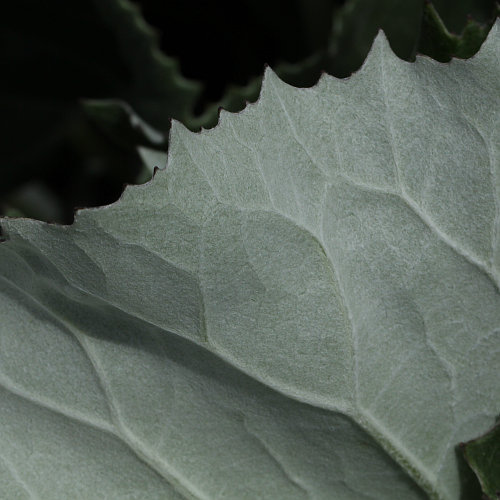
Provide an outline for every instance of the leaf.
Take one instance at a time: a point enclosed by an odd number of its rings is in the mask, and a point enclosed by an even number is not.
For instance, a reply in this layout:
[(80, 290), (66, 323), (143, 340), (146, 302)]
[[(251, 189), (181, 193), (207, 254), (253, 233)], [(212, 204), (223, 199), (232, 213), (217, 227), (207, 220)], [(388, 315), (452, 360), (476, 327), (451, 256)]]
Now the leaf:
[(103, 133), (109, 137), (110, 141), (118, 143), (122, 147), (126, 147), (130, 148), (132, 144), (141, 144), (159, 147), (166, 146), (166, 141), (164, 135), (161, 131), (154, 129), (139, 116), (135, 112), (129, 104), (119, 100), (101, 100), (87, 100), (82, 102), (82, 106), (87, 116)]
[(416, 44), (419, 35), (422, 12), (422, 0), (413, 0), (402, 2), (395, 0), (384, 0), (380, 1), (368, 0), (348, 0), (338, 11), (334, 19), (326, 63), (326, 69), (329, 73), (339, 77), (347, 77), (359, 68), (364, 60), (377, 33), (381, 28), (386, 33), (392, 48), (398, 56), (404, 59), (411, 59), (415, 56)]
[(468, 21), (468, 17), (473, 19), (482, 24), (489, 22), (496, 9), (497, 0), (461, 0), (457, 1), (449, 0), (432, 0), (435, 7), (445, 24), (451, 32), (460, 33), (464, 28)]
[[(195, 101), (200, 90), (199, 85), (183, 78), (178, 71), (177, 63), (160, 52), (156, 35), (145, 23), (135, 5), (127, 0), (77, 0), (70, 2), (38, 2), (21, 0), (7, 4), (0, 22), (3, 42), (0, 48), (3, 76), (0, 81), (2, 128), (4, 146), (0, 158), (1, 185), (0, 197), (5, 197), (24, 182), (35, 179), (51, 183), (51, 189), (59, 189), (58, 196), (62, 198), (73, 189), (58, 180), (71, 172), (77, 184), (84, 185), (96, 162), (106, 174), (111, 172), (119, 191), (123, 183), (134, 178), (140, 166), (139, 158), (134, 158), (135, 143), (126, 152), (130, 166), (123, 160), (123, 148), (113, 144), (102, 144), (102, 137), (89, 124), (80, 106), (80, 99), (120, 99), (125, 101), (146, 121), (164, 132), (168, 130), (171, 117), (187, 121), (193, 110)], [(75, 196), (70, 204), (71, 216), (75, 204), (90, 203), (95, 195), (91, 190), (84, 201)], [(98, 159), (94, 161), (95, 149), (99, 150)], [(101, 185), (106, 184), (101, 176), (97, 176)]]
[(143, 147), (139, 147), (138, 151), (143, 163), (143, 170), (138, 178), (136, 183), (140, 184), (145, 182), (151, 179), (154, 174), (155, 168), (165, 168), (167, 161), (167, 154), (164, 152), (156, 150)]
[(484, 25), (470, 18), (468, 20), (461, 34), (457, 35), (450, 33), (444, 24), (435, 8), (431, 3), (427, 3), (424, 8), (424, 14), (419, 46), (419, 52), (430, 56), (437, 60), (444, 62), (448, 61), (453, 57), (467, 58), (472, 56), (477, 52), (484, 41), (493, 22)]
[(217, 2), (172, 0), (168, 2), (157, 0), (139, 0), (146, 20), (161, 32), (161, 46), (165, 53), (175, 56), (179, 60), (183, 74), (204, 83), (204, 94), (197, 107), (201, 113), (208, 104), (222, 100), (228, 87), (245, 86), (256, 76), (261, 76), (264, 65), (269, 64), (274, 67), (284, 61), (292, 63), (305, 59), (325, 47), (329, 34), (333, 5), (343, 0), (274, 0), (270, 2), (265, 0), (243, 0), (233, 3), (229, 9), (225, 3)]
[(465, 457), (470, 466), (476, 474), (481, 484), (484, 493), (489, 499), (494, 500), (500, 498), (500, 426), (498, 424), (483, 436), (472, 440), (462, 445)]
[(119, 203), (79, 212), (73, 225), (64, 227), (23, 219), (2, 219), (5, 242), (0, 245), (1, 292), (0, 357), (0, 469), (5, 496), (36, 494), (42, 498), (191, 498), (456, 499), (462, 494), (455, 447), (490, 428), (499, 411), (500, 267), (499, 63), (500, 26), (497, 22), (476, 58), (443, 65), (421, 57), (413, 65), (396, 59), (380, 34), (362, 70), (346, 81), (324, 76), (314, 89), (291, 89), (268, 70), (259, 101), (236, 116), (222, 112), (219, 127), (194, 135), (177, 122), (172, 127), (168, 165), (147, 184), (126, 189)]
[[(262, 75), (254, 78), (247, 84), (243, 86), (232, 85), (228, 87), (220, 101), (207, 107), (204, 113), (184, 124), (194, 131), (198, 131), (201, 127), (210, 128), (216, 125), (219, 119), (219, 112), (222, 108), (227, 111), (236, 112), (241, 111), (250, 102), (255, 102), (259, 96), (263, 80)], [(324, 60), (324, 54), (319, 52), (318, 53), (304, 60), (297, 63), (280, 63), (274, 69), (275, 73), (288, 84), (299, 87), (309, 87), (315, 84), (320, 76)]]
[[(417, 52), (423, 53), (441, 61), (447, 61), (452, 57), (468, 58), (476, 53), (484, 40), (498, 12), (494, 0), (482, 0), (477, 2), (469, 0), (452, 1), (448, 0), (435, 0), (436, 9), (429, 1), (423, 2), (418, 0), (407, 2), (392, 0), (375, 1), (371, 0), (347, 0), (345, 4), (335, 12), (332, 32), (330, 38), (328, 54), (324, 64), (329, 73), (339, 77), (349, 76), (360, 67), (378, 30), (383, 29), (396, 55), (407, 60), (413, 60)], [(461, 36), (454, 35), (445, 27), (449, 25), (453, 29), (463, 32)], [(439, 14), (443, 14), (444, 24)]]
[[(325, 38), (321, 43), (315, 43), (315, 52), (308, 57), (292, 64), (283, 62), (272, 65), (273, 69), (282, 80), (294, 86), (307, 87), (314, 85), (323, 70), (337, 77), (346, 77), (359, 68), (364, 60), (378, 31), (383, 28), (398, 56), (410, 59), (414, 54), (419, 31), (422, 9), (421, 0), (414, 0), (404, 3), (393, 0), (378, 1), (368, 0), (349, 0), (342, 6), (334, 9), (327, 38), (321, 36), (325, 29), (319, 29), (310, 21), (307, 32), (316, 28), (321, 39)], [(198, 120), (185, 124), (194, 130), (199, 126), (211, 127), (217, 123), (218, 109), (221, 107), (228, 111), (241, 111), (247, 101), (254, 102), (258, 97), (262, 80), (260, 76), (250, 81), (246, 86), (229, 86), (223, 96), (217, 104), (209, 108)], [(329, 15), (322, 5), (322, 14), (316, 14), (316, 22)], [(304, 9), (308, 2), (301, 2)], [(312, 18), (311, 11), (305, 18)]]
[[(371, 0), (349, 0), (341, 7), (336, 9), (333, 16), (329, 39), (327, 43), (317, 44), (316, 52), (307, 58), (295, 63), (281, 63), (273, 66), (274, 71), (285, 82), (298, 87), (310, 87), (317, 81), (322, 71), (326, 71), (337, 77), (347, 77), (361, 66), (378, 31), (382, 29), (386, 32), (390, 43), (397, 55), (403, 59), (412, 60), (417, 52), (427, 55), (443, 62), (449, 61), (452, 57), (469, 58), (477, 52), (484, 41), (498, 12), (498, 6), (493, 15), (483, 24), (469, 18), (460, 36), (450, 33), (447, 29), (433, 5), (427, 2), (422, 9), (422, 2), (418, 0), (405, 3), (389, 0), (375, 2)], [(199, 117), (184, 123), (193, 130), (198, 130), (200, 126), (209, 127), (216, 125), (220, 108), (230, 111), (241, 111), (247, 102), (254, 102), (259, 94), (262, 78), (257, 76), (244, 86), (230, 85), (219, 102), (211, 106)], [(455, 25), (465, 19), (466, 13), (450, 15), (448, 3), (456, 10), (457, 2), (442, 1), (438, 3)], [(466, 1), (461, 3), (459, 10), (466, 12), (467, 6), (483, 18), (488, 10), (486, 0), (480, 9), (473, 9)]]
[(14, 191), (7, 200), (6, 206), (2, 208), (2, 213), (5, 209), (5, 215), (12, 217), (26, 217), (35, 218), (46, 221), (59, 221), (64, 219), (63, 211), (58, 199), (54, 195), (47, 187), (40, 183), (33, 182), (24, 184), (21, 188)]

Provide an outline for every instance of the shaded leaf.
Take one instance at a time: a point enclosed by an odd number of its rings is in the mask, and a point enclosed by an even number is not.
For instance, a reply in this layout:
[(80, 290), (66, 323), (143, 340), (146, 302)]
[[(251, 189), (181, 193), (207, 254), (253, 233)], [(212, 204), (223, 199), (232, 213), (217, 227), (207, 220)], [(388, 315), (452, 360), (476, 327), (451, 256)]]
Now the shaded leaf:
[(457, 35), (450, 33), (444, 24), (432, 3), (427, 3), (425, 7), (419, 46), (419, 52), (428, 55), (437, 60), (444, 62), (449, 61), (452, 57), (467, 58), (472, 56), (477, 52), (484, 41), (499, 11), (495, 15), (489, 24), (482, 24), (470, 18), (468, 20), (461, 34)]
[(221, 2), (172, 0), (168, 2), (157, 0), (140, 0), (145, 18), (161, 32), (161, 45), (164, 52), (178, 58), (184, 75), (204, 83), (203, 97), (198, 104), (198, 110), (201, 115), (209, 105), (223, 100), (228, 88), (245, 87), (254, 78), (261, 75), (265, 64), (275, 67), (283, 63), (297, 63), (324, 49), (328, 40), (333, 6), (340, 2), (336, 0), (242, 0), (229, 6)]
[[(97, 135), (90, 127), (78, 101), (82, 98), (109, 98), (125, 100), (144, 119), (154, 127), (167, 131), (171, 117), (188, 120), (200, 87), (182, 78), (174, 61), (160, 52), (155, 34), (143, 21), (136, 7), (127, 0), (87, 0), (39, 2), (21, 0), (5, 4), (1, 21), (0, 59), (3, 71), (0, 88), (1, 131), (4, 145), (0, 159), (1, 184), (0, 198), (28, 179), (38, 182), (50, 182), (50, 189), (63, 197), (68, 190), (62, 181), (52, 180), (70, 172), (77, 184), (86, 184), (88, 164), (92, 162), (93, 150), (86, 150), (88, 137)], [(124, 151), (111, 143), (98, 153), (101, 167), (116, 180), (114, 186), (120, 190), (123, 182), (133, 179), (141, 166), (137, 158), (116, 175), (117, 165), (123, 162)], [(105, 189), (99, 196), (89, 192), (87, 203), (92, 203), (92, 197), (105, 197)], [(124, 153), (134, 159), (134, 145)], [(81, 203), (80, 199), (74, 199), (70, 206)], [(92, 147), (102, 140), (95, 137)]]
[(160, 147), (166, 147), (166, 142), (164, 131), (157, 131), (147, 123), (125, 102), (117, 100), (87, 100), (81, 103), (87, 117), (97, 127), (108, 137), (110, 141), (116, 143), (123, 148), (130, 148), (132, 144), (141, 145), (148, 145)]
[(463, 444), (462, 447), (467, 461), (476, 474), (479, 480), (484, 493), (489, 499), (494, 500), (500, 499), (500, 425), (497, 425), (483, 436)]
[(488, 23), (491, 19), (495, 12), (497, 0), (461, 0), (457, 1), (449, 0), (433, 0), (432, 2), (449, 31), (455, 33), (461, 33), (466, 25), (469, 18), (473, 19), (482, 24)]

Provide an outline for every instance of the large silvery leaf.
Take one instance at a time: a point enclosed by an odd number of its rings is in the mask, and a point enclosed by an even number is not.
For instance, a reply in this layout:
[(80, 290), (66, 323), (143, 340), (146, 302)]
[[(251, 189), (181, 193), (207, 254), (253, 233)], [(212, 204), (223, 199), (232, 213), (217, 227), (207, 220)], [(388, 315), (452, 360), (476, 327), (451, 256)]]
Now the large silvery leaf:
[(460, 482), (455, 446), (490, 429), (500, 411), (499, 359), (500, 327), (500, 167), (499, 163), (500, 35), (497, 22), (477, 57), (444, 65), (422, 57), (412, 64), (397, 60), (380, 34), (362, 70), (347, 81), (325, 76), (314, 89), (293, 89), (268, 71), (259, 101), (238, 115), (222, 113), (220, 126), (196, 135), (176, 123), (172, 129), (168, 165), (147, 185), (129, 188), (115, 205), (78, 212), (75, 225), (63, 227), (28, 220), (2, 220), (5, 242), (1, 244), (0, 407), (0, 487), (5, 498), (44, 498), (360, 499), (477, 498)]

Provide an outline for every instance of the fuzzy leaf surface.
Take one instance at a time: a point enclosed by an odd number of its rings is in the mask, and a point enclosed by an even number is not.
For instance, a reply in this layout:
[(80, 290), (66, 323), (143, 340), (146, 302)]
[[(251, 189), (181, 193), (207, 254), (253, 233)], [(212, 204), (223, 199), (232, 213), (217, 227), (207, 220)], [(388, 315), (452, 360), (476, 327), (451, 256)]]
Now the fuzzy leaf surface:
[(314, 89), (292, 89), (268, 70), (259, 101), (238, 115), (222, 113), (219, 127), (195, 135), (176, 122), (172, 128), (168, 164), (149, 184), (127, 189), (119, 202), (103, 208), (82, 210), (72, 226), (54, 226), (31, 220), (1, 220), (5, 241), (0, 246), (0, 473), (3, 497), (77, 498), (380, 499), (464, 498), (456, 461), (455, 446), (488, 430), (499, 412), (500, 306), (499, 22), (476, 57), (443, 65), (423, 57), (410, 64), (396, 58), (380, 34), (362, 70), (346, 81), (324, 76)]

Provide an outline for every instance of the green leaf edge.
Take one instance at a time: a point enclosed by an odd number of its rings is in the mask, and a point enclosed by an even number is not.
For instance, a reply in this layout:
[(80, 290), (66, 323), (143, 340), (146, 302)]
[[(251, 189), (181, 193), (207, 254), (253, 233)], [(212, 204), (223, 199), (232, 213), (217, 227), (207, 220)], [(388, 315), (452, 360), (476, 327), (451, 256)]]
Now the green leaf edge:
[[(464, 443), (460, 443), (460, 447), (469, 466), (474, 472), (480, 484), (485, 496), (488, 500), (496, 500), (500, 499), (500, 475), (496, 478), (497, 485), (493, 484), (495, 479), (490, 480), (487, 473), (478, 462), (476, 453), (481, 453), (483, 447), (493, 446), (497, 445), (499, 457), (500, 455), (500, 421), (490, 430), (477, 438)], [(500, 463), (496, 463), (497, 472), (500, 473)]]
[[(126, 48), (123, 44), (130, 43), (124, 38), (139, 38), (143, 45), (142, 49), (146, 55), (150, 73), (154, 72), (156, 77), (155, 85), (159, 88), (170, 88), (172, 92), (172, 108), (169, 113), (173, 117), (187, 123), (194, 118), (193, 110), (196, 100), (201, 92), (202, 84), (197, 81), (189, 79), (182, 75), (179, 62), (174, 58), (167, 55), (160, 49), (159, 34), (143, 17), (140, 6), (129, 0), (106, 0), (102, 2), (96, 1), (96, 6), (105, 17), (106, 11), (116, 9), (115, 22), (119, 23), (116, 33), (117, 42), (122, 50)], [(130, 95), (122, 95), (119, 99), (126, 101), (143, 117), (136, 103), (152, 96), (136, 94), (137, 90), (132, 85)], [(115, 106), (115, 96), (110, 96), (111, 99), (93, 99), (88, 101), (90, 106)], [(139, 75), (143, 73), (140, 66), (144, 64), (144, 60), (138, 60), (132, 57), (127, 60), (135, 75)], [(150, 121), (147, 116), (143, 116), (146, 120)], [(85, 100), (83, 106), (85, 110)]]

